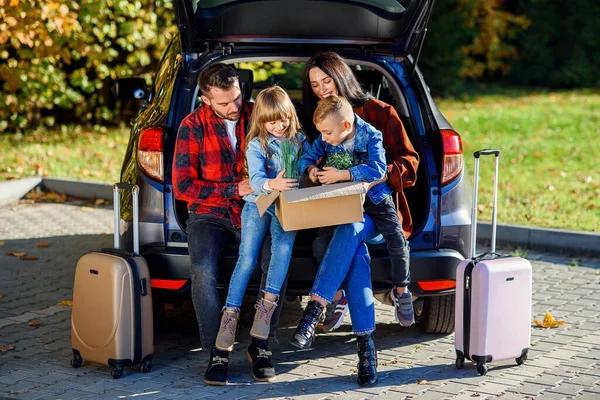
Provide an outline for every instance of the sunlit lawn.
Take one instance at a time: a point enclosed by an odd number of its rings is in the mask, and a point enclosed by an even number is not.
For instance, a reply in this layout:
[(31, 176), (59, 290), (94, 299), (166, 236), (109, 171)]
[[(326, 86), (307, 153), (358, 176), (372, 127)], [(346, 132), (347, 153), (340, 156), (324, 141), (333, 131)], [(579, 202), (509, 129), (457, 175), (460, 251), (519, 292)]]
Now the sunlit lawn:
[[(591, 231), (600, 231), (600, 91), (536, 92), (492, 87), (480, 89), (474, 95), (458, 100), (435, 100), (439, 108), (462, 136), (468, 173), (473, 173), (472, 151), (484, 148), (497, 148), (501, 150), (499, 189), (499, 223), (506, 223)], [(21, 178), (25, 176), (46, 175), (109, 182), (117, 181), (129, 134), (129, 128), (77, 127), (70, 126), (48, 130), (40, 130), (21, 136), (5, 134), (0, 136), (0, 180)], [(492, 192), (492, 159), (483, 159), (481, 167), (480, 204), (480, 219), (490, 220)]]
[(23, 135), (5, 134), (0, 136), (0, 180), (13, 179), (29, 176), (43, 176), (64, 177), (113, 183), (119, 179), (120, 170), (129, 136), (129, 127), (107, 129), (100, 126), (63, 126), (52, 130), (40, 129)]
[[(499, 185), (499, 222), (579, 230), (600, 231), (600, 91), (532, 92), (492, 88), (487, 93), (485, 89), (478, 91), (477, 97), (454, 100), (436, 100), (437, 105), (458, 132), (462, 135), (469, 175), (473, 172), (473, 151), (484, 148), (497, 148), (501, 150)], [(480, 219), (490, 221), (493, 183), (493, 159), (481, 159), (480, 202), (484, 207), (480, 211)]]

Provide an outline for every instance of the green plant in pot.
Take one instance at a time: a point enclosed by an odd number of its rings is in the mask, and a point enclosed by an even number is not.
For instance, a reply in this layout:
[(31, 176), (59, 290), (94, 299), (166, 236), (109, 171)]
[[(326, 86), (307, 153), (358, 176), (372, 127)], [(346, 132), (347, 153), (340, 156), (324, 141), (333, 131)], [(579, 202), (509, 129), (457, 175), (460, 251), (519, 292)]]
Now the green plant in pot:
[(358, 160), (354, 154), (349, 152), (337, 152), (329, 155), (327, 158), (324, 167), (333, 167), (339, 170), (347, 170), (352, 167), (358, 165)]
[(295, 150), (296, 145), (289, 140), (285, 140), (281, 142), (281, 159), (282, 167), (285, 169), (284, 178), (289, 179), (298, 179), (298, 162), (300, 154), (298, 154)]

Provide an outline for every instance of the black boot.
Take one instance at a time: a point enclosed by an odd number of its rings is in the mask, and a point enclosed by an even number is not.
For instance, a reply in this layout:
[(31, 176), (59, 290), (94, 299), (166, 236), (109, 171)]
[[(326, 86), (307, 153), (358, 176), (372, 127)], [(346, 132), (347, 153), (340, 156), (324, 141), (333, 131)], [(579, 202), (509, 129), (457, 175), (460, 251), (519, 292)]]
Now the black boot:
[(253, 338), (252, 342), (247, 351), (247, 357), (252, 365), (252, 375), (255, 380), (261, 382), (271, 382), (275, 377), (275, 371), (270, 357), (272, 353), (268, 349), (268, 340), (264, 340)]
[(310, 348), (314, 340), (316, 327), (323, 317), (323, 312), (324, 306), (314, 300), (308, 301), (308, 303), (303, 313), (303, 315), (295, 332), (292, 339), (290, 341), (291, 344), (299, 348)]
[(227, 384), (227, 380), (228, 358), (229, 352), (225, 351), (221, 351), (215, 348), (211, 348), (210, 354), (210, 358), (208, 366), (206, 370), (204, 378), (204, 382), (208, 385), (214, 385), (219, 386)]
[(357, 381), (360, 386), (370, 386), (374, 385), (378, 382), (377, 367), (377, 356), (373, 336), (371, 332), (370, 334), (357, 336), (357, 349), (359, 360), (357, 367), (358, 373)]

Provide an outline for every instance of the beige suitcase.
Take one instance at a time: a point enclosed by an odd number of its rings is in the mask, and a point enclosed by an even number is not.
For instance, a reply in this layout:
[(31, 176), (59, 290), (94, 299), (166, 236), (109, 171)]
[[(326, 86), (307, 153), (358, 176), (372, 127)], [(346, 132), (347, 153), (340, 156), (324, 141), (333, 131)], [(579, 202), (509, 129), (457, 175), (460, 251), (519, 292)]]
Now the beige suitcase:
[[(113, 367), (112, 376), (116, 379), (123, 375), (123, 366), (140, 365), (139, 369), (143, 373), (149, 372), (152, 366), (153, 348), (153, 319), (150, 277), (146, 261), (139, 254), (139, 231), (138, 186), (118, 183), (114, 187), (115, 233), (114, 240), (114, 249), (104, 249), (84, 255), (77, 263), (75, 275), (71, 328), (73, 357), (70, 365), (75, 368), (80, 366), (84, 360)], [(119, 189), (132, 190), (134, 253), (119, 249)]]

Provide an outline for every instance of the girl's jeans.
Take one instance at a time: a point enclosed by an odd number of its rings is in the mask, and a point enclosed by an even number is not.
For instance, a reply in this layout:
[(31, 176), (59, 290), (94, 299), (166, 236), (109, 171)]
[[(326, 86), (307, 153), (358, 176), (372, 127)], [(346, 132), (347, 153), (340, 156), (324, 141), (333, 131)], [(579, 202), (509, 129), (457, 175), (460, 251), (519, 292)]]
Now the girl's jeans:
[(262, 217), (259, 216), (258, 209), (254, 202), (245, 202), (242, 213), (242, 222), (241, 241), (238, 259), (235, 269), (231, 277), (228, 294), (225, 306), (239, 310), (250, 278), (256, 265), (265, 236), (270, 229), (272, 241), (271, 252), (271, 258), (264, 292), (278, 296), (286, 277), (291, 257), (296, 232), (287, 232), (283, 230), (275, 214), (275, 206), (271, 205)]

